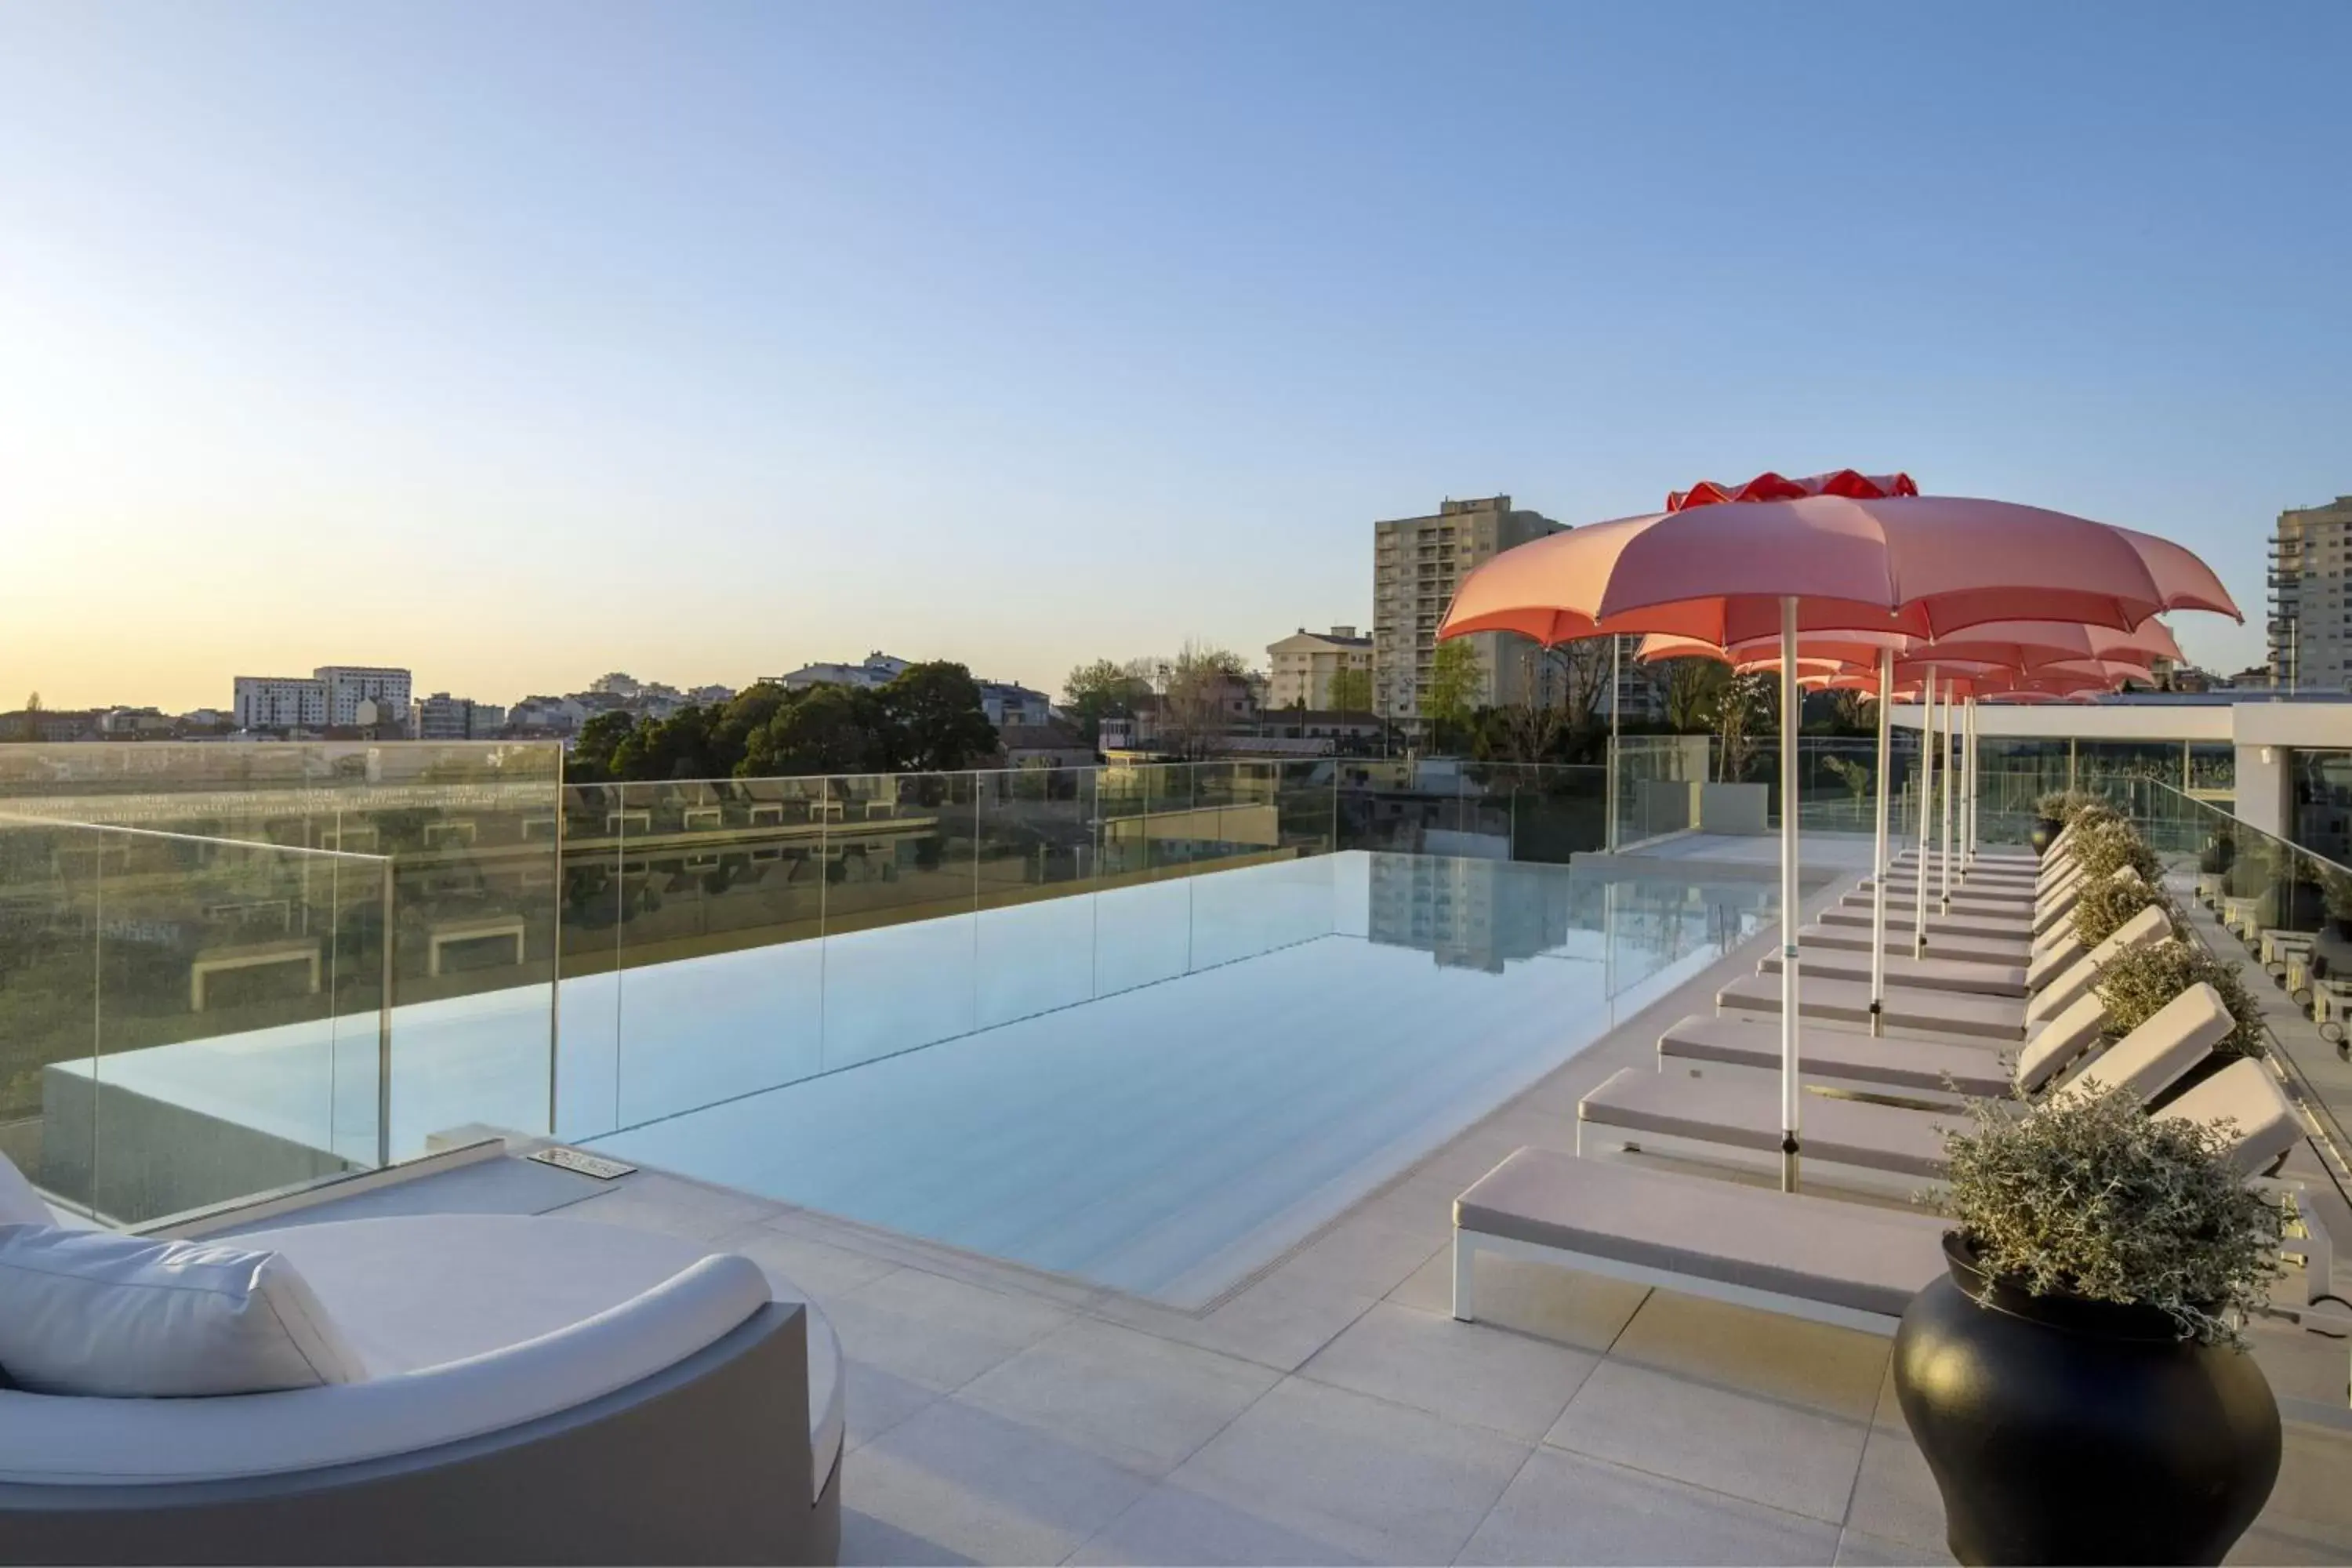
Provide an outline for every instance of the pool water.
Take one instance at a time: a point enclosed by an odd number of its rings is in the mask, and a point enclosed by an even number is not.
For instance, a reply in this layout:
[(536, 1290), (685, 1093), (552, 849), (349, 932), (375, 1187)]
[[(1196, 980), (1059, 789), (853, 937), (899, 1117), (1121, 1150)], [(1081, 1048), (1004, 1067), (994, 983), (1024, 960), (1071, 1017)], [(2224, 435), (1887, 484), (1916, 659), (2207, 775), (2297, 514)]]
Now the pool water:
[[(600, 1152), (1181, 1306), (1202, 1305), (1759, 929), (1772, 912), (1768, 886), (1584, 875), (1569, 866), (1354, 852), (1184, 879), (1186, 961), (1167, 977), (1118, 987), (1081, 986), (1079, 999), (891, 1052), (851, 1047), (814, 1075), (586, 1140)], [(909, 925), (870, 933), (853, 1001), (823, 1004), (825, 1034), (860, 1042), (923, 1038), (902, 1016), (940, 1006), (940, 990), (986, 992), (992, 964), (943, 973), (930, 958), (976, 943)], [(667, 1026), (635, 1006), (631, 1049), (640, 1073), (662, 1079), (741, 1047), (723, 997), (679, 974)], [(1055, 968), (1055, 953), (1004, 952), (998, 988)], [(793, 962), (788, 949), (729, 956), (736, 964)], [(985, 1002), (957, 1000), (971, 1017), (988, 1016)], [(1099, 938), (1085, 960), (1100, 979)]]

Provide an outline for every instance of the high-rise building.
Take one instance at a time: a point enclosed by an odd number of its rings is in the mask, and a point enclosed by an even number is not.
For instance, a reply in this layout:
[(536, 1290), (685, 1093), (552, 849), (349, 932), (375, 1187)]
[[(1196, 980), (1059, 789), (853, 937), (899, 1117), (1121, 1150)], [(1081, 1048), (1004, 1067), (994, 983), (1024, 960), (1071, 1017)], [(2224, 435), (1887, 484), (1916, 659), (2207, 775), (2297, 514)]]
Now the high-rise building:
[(1356, 626), (1332, 626), (1328, 633), (1314, 633), (1301, 626), (1295, 635), (1268, 645), (1269, 670), (1266, 707), (1273, 710), (1297, 708), (1324, 711), (1334, 710), (1333, 679), (1343, 672), (1362, 671), (1368, 679), (1372, 667), (1373, 638), (1358, 635)]
[(2352, 687), (2352, 496), (2340, 496), (2331, 504), (2281, 511), (2270, 548), (2269, 664), (2274, 686), (2282, 689), (2341, 690)]
[(411, 703), (412, 674), (405, 668), (376, 667), (329, 667), (314, 668), (313, 677), (324, 686), (328, 722), (332, 725), (351, 725), (369, 722), (360, 705), (373, 702), (375, 723), (404, 721)]
[[(1437, 629), (1462, 576), (1502, 551), (1567, 528), (1534, 510), (1513, 510), (1508, 495), (1443, 502), (1437, 514), (1375, 522), (1374, 701), (1377, 711), (1391, 719), (1413, 721), (1434, 665)], [(1472, 705), (1504, 705), (1522, 700), (1538, 674), (1537, 644), (1512, 633), (1476, 633), (1469, 637), (1481, 675)]]

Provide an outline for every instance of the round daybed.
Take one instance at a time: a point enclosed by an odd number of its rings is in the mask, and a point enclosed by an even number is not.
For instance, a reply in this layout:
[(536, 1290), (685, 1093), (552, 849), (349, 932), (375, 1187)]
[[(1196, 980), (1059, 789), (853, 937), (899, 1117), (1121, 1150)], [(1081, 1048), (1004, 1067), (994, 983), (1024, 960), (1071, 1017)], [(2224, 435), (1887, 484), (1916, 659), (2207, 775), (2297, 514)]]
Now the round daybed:
[(368, 1381), (265, 1394), (182, 1399), (65, 1397), (0, 1389), (0, 1556), (12, 1563), (834, 1563), (838, 1544), (843, 1365), (835, 1334), (814, 1305), (776, 1289), (750, 1260), (659, 1234), (547, 1216), (436, 1215), (299, 1224), (223, 1239), (289, 1257), (370, 1370)]

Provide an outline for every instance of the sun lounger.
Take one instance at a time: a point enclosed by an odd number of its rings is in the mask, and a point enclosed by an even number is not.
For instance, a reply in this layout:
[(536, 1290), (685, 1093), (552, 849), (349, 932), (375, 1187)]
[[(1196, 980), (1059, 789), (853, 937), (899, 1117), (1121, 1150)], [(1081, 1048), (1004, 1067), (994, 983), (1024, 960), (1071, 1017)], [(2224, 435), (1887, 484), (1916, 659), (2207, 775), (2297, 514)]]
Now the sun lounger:
[[(2022, 937), (1998, 938), (1957, 936), (1931, 937), (1931, 951), (1937, 959), (1961, 963), (2023, 967), (2033, 956), (2030, 942)], [(1870, 924), (1833, 924), (1824, 921), (1801, 927), (1800, 941), (1809, 955), (1806, 961), (1810, 968), (1811, 952), (1815, 948), (1868, 951), (1871, 940)], [(1906, 953), (1911, 944), (1907, 927), (1899, 941), (1889, 921), (1887, 952)]]
[[(1579, 1105), (1580, 1152), (1588, 1126), (1701, 1146), (1779, 1155), (1781, 1133), (1779, 1086), (1755, 1078), (1688, 1078), (1625, 1068), (1585, 1097)], [(2202, 984), (2190, 987), (2084, 1066), (2069, 1082), (2049, 1092), (2053, 1100), (2102, 1089), (2122, 1089), (2151, 1100), (2206, 1058), (2235, 1025), (2217, 992)], [(1813, 1160), (1870, 1171), (1931, 1179), (1943, 1173), (1943, 1132), (1959, 1123), (1953, 1111), (1924, 1110), (1809, 1095), (1803, 1104), (1803, 1152)], [(2277, 1134), (2275, 1121), (2256, 1096), (2271, 1087), (2266, 1078), (2252, 1088), (2237, 1079), (2221, 1093), (2200, 1098), (2188, 1113), (2203, 1118), (2252, 1110), (2255, 1123), (2237, 1129), (2240, 1141), (2257, 1140), (2254, 1153), (2270, 1148)], [(2274, 1161), (2285, 1149), (2280, 1145), (2265, 1156)]]
[(1617, 1163), (1584, 1161), (1557, 1151), (1521, 1148), (1471, 1186), (1454, 1202), (1454, 1318), (1475, 1321), (1475, 1260), (1481, 1252), (1515, 1257), (1736, 1304), (1891, 1335), (1912, 1295), (1946, 1271), (1940, 1239), (1949, 1222), (1933, 1215), (1775, 1192)]
[[(1944, 916), (1930, 910), (1927, 923), (1931, 947), (1939, 935), (2009, 941), (2025, 941), (2030, 935), (2030, 923), (2013, 919), (1958, 914)], [(1822, 923), (1869, 930), (1874, 920), (1871, 901), (1866, 897), (1856, 902), (1843, 903), (1822, 911)], [(1885, 926), (1890, 941), (1899, 935), (1907, 941), (1914, 931), (1913, 909), (1906, 905), (1898, 910), (1890, 904), (1885, 916)]]
[(2184, 1092), (2157, 1114), (2158, 1120), (2170, 1118), (2215, 1123), (2227, 1120), (2236, 1124), (2231, 1157), (2241, 1169), (2251, 1174), (2263, 1173), (2278, 1163), (2304, 1137), (2304, 1129), (2293, 1107), (2262, 1062), (2242, 1058)]
[[(1888, 985), (2012, 998), (2028, 996), (2027, 968), (2022, 964), (2005, 965), (1946, 959), (1931, 942), (1930, 956), (1922, 959), (1895, 952), (1884, 958), (1884, 979)], [(1801, 931), (1801, 973), (1806, 977), (1868, 981), (1873, 975), (1871, 953), (1835, 947), (1803, 947)], [(1781, 955), (1774, 952), (1759, 962), (1759, 973), (1777, 976), (1781, 967)]]
[[(2078, 956), (2031, 996), (2020, 999), (1886, 984), (1882, 1015), (1885, 1028), (1984, 1036), (2005, 1040), (2023, 1039), (2027, 1026), (2055, 1016), (2090, 989), (2101, 966), (2126, 949), (2168, 939), (2172, 928), (2163, 910), (2152, 907), (2140, 911), (2089, 953)], [(1869, 982), (1812, 976), (1800, 964), (1801, 1016), (1826, 1021), (1869, 1024), (1871, 992)], [(1780, 1011), (1781, 977), (1775, 972), (1736, 979), (1717, 993), (1718, 1012), (1777, 1015)]]
[[(1805, 1021), (1798, 1033), (1800, 1072), (1809, 1079), (1844, 1083), (1854, 1089), (1942, 1100), (1953, 1094), (1999, 1097), (2016, 1088), (2032, 1094), (2097, 1042), (2105, 1022), (2105, 1009), (2096, 995), (2085, 996), (2033, 1032), (2016, 1052), (2014, 1068), (1996, 1042), (1961, 1037), (1933, 1040), (1883, 1037)], [(1778, 1024), (1735, 1017), (1693, 1016), (1663, 1031), (1658, 1044), (1660, 1072), (1685, 1068), (1685, 1076), (1716, 1068), (1736, 1068), (1761, 1078), (1778, 1074), (1782, 1065)]]

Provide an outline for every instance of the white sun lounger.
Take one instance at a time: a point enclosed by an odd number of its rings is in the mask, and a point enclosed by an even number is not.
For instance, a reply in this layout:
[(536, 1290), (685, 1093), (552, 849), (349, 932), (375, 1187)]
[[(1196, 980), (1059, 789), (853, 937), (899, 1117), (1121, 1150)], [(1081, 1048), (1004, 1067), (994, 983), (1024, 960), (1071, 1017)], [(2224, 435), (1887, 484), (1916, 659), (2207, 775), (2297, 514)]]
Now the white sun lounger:
[[(1779, 1086), (1755, 1078), (1691, 1078), (1625, 1068), (1587, 1095), (1579, 1104), (1579, 1152), (1584, 1152), (1587, 1129), (1605, 1129), (1603, 1136), (1636, 1148), (1624, 1134), (1685, 1146), (1767, 1153), (1778, 1160), (1781, 1136)], [(2179, 1079), (2227, 1037), (2235, 1023), (2213, 987), (2200, 984), (2188, 989), (2087, 1064), (2067, 1083), (2049, 1092), (2053, 1101), (2104, 1089), (2122, 1089), (2149, 1100)], [(1803, 1155), (1828, 1163), (1912, 1177), (1937, 1178), (1944, 1169), (1944, 1133), (1961, 1121), (1950, 1110), (1921, 1110), (1815, 1095), (1802, 1103)], [(2256, 1155), (2275, 1138), (2281, 1117), (2293, 1123), (2282, 1101), (2277, 1116), (2253, 1098), (2262, 1089), (2276, 1094), (2256, 1063), (2254, 1087), (2238, 1079), (2217, 1094), (2200, 1097), (2186, 1114), (2214, 1119), (2250, 1109), (2254, 1124), (2238, 1128), (2240, 1140), (2263, 1140)], [(2286, 1151), (2270, 1147), (2268, 1161)]]
[[(1995, 1098), (2016, 1089), (2033, 1093), (2096, 1043), (2105, 1026), (2105, 1008), (2095, 994), (2084, 997), (2032, 1032), (2017, 1052), (2013, 1069), (1997, 1043), (1978, 1038), (1933, 1040), (1883, 1037), (1808, 1022), (1801, 1026), (1798, 1045), (1801, 1074), (1807, 1079), (1843, 1084), (1855, 1089), (1942, 1100), (1954, 1094)], [(1730, 1068), (1767, 1080), (1781, 1069), (1778, 1022), (1694, 1015), (1663, 1031), (1658, 1045), (1660, 1072), (1706, 1073), (1710, 1068)]]
[(1947, 1270), (1940, 1238), (1950, 1222), (1931, 1215), (1864, 1206), (1608, 1162), (1586, 1161), (1552, 1150), (1520, 1149), (1463, 1193), (1454, 1204), (1454, 1317), (1475, 1321), (1475, 1259), (1482, 1252), (1522, 1258), (1745, 1306), (1891, 1336), (1912, 1296)]
[[(2032, 995), (2021, 1000), (1888, 984), (1885, 988), (1882, 1016), (1885, 1028), (1984, 1036), (2003, 1040), (2022, 1040), (2028, 1025), (2056, 1016), (2090, 988), (2101, 966), (2128, 948), (2144, 946), (2170, 937), (2170, 920), (2159, 907), (2145, 908), (2088, 954), (2078, 955)], [(1869, 1025), (1871, 988), (1867, 981), (1816, 976), (1800, 965), (1801, 1017)], [(1760, 973), (1733, 981), (1717, 993), (1718, 1012), (1776, 1015), (1780, 1011), (1780, 974)]]
[[(2031, 944), (2022, 935), (1998, 938), (1958, 935), (1931, 936), (1931, 952), (1939, 960), (1984, 965), (2025, 966), (2033, 955)], [(1825, 921), (1801, 927), (1800, 941), (1807, 952), (1809, 968), (1813, 949), (1858, 951), (1868, 953), (1872, 929), (1867, 922), (1856, 924), (1831, 923)], [(1907, 956), (1911, 942), (1907, 927), (1899, 939), (1889, 921), (1887, 946), (1889, 953)]]

